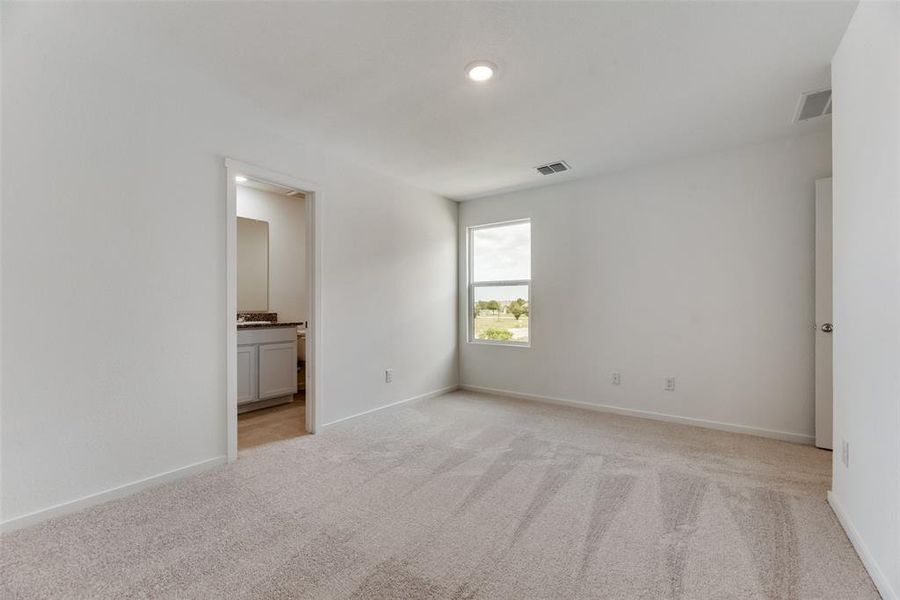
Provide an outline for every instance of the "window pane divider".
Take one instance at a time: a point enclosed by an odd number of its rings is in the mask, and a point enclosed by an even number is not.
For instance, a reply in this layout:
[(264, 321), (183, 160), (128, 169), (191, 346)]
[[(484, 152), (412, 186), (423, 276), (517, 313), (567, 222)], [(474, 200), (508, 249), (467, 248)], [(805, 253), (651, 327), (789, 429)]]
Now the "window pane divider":
[(488, 287), (491, 286), (497, 287), (502, 286), (525, 286), (530, 284), (531, 280), (529, 279), (523, 279), (521, 280), (507, 280), (485, 281), (470, 282), (472, 287), (484, 286)]

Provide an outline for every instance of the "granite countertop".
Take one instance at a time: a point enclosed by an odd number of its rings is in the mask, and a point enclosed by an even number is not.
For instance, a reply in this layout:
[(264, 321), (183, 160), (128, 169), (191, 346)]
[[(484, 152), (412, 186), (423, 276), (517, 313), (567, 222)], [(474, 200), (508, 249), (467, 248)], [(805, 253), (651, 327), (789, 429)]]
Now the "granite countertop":
[(248, 324), (237, 322), (237, 330), (256, 329), (276, 328), (283, 327), (291, 327), (295, 328), (304, 324), (301, 322), (280, 322), (258, 323)]

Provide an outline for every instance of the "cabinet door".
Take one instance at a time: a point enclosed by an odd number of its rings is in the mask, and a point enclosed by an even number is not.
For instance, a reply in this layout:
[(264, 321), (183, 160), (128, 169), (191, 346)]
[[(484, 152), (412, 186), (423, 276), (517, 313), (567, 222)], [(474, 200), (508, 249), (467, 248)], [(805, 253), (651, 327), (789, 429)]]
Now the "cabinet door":
[(286, 343), (264, 344), (259, 346), (258, 356), (259, 367), (258, 371), (259, 391), (259, 400), (293, 394), (297, 392), (297, 385), (296, 374), (297, 366), (295, 341)]
[(237, 403), (240, 404), (254, 401), (258, 399), (257, 372), (257, 346), (253, 345), (237, 346)]

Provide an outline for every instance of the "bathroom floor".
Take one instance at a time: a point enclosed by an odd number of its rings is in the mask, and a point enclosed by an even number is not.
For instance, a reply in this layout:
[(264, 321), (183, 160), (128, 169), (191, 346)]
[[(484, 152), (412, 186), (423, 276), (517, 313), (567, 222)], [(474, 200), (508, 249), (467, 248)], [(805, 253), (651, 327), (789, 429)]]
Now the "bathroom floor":
[(305, 427), (305, 395), (302, 391), (294, 395), (294, 400), (289, 403), (239, 414), (238, 419), (238, 447), (239, 451), (277, 441), (288, 439), (308, 434)]

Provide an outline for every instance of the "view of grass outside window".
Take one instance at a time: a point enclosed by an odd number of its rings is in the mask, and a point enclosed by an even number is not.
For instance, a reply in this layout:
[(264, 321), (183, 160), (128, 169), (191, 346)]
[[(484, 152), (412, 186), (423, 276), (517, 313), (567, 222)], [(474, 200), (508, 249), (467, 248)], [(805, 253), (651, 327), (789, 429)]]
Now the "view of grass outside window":
[(510, 223), (469, 228), (469, 239), (471, 256), (470, 305), (470, 336), (473, 341), (481, 341), (525, 345), (529, 343), (530, 297), (530, 221), (518, 221)]
[(474, 291), (474, 338), (501, 341), (527, 342), (529, 317), (528, 308), (528, 286), (515, 286), (489, 287), (475, 286)]

